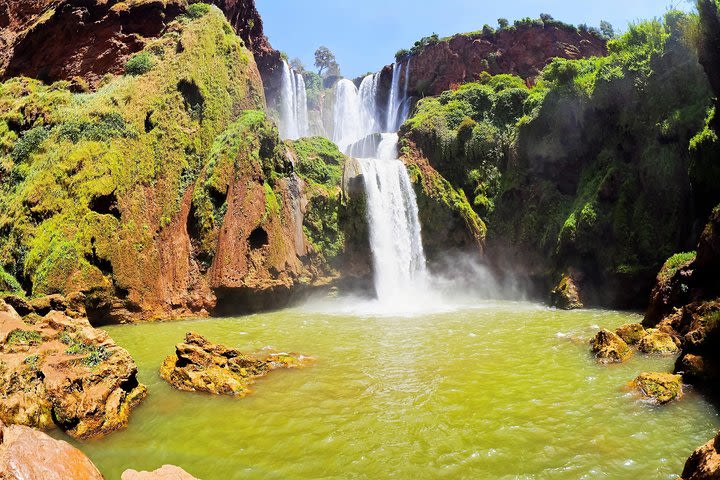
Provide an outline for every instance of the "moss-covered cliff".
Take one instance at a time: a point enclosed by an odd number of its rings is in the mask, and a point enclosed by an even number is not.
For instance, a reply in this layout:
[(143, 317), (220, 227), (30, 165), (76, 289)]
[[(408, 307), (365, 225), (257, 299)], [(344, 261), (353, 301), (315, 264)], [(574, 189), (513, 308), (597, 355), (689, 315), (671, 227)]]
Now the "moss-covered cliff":
[(643, 305), (656, 271), (667, 256), (683, 248), (697, 236), (694, 219), (702, 217), (700, 193), (703, 175), (693, 176), (691, 150), (696, 146), (712, 104), (707, 77), (701, 68), (691, 37), (698, 17), (670, 11), (663, 20), (634, 24), (625, 35), (609, 42), (609, 56), (575, 60), (556, 59), (544, 69), (536, 85), (529, 89), (519, 77), (484, 75), (480, 80), (420, 101), (415, 114), (402, 129), (403, 138), (417, 146), (433, 167), (472, 199), (473, 209), (487, 222), (489, 257), (533, 278), (546, 293), (565, 271), (573, 273), (590, 304), (624, 306)]
[[(332, 273), (305, 262), (309, 249), (302, 229), (305, 193), (274, 127), (266, 118), (263, 87), (253, 56), (218, 9), (197, 3), (169, 24), (165, 32), (128, 61), (125, 75), (106, 78), (95, 93), (73, 94), (67, 81), (48, 85), (26, 78), (12, 78), (0, 86), (0, 266), (31, 295), (82, 291), (90, 295), (89, 315), (113, 320), (202, 313), (216, 308), (216, 296), (235, 292), (289, 289), (297, 283), (310, 284)], [(17, 284), (9, 279), (2, 290), (17, 289)]]

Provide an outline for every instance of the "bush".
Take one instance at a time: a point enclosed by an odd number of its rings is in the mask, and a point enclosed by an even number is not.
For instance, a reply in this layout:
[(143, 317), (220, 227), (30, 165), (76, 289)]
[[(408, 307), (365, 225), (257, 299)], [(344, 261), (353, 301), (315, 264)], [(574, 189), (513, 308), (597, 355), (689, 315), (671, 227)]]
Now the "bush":
[(187, 16), (193, 19), (197, 19), (202, 17), (210, 11), (211, 5), (204, 3), (196, 3), (189, 6), (187, 10)]
[(154, 58), (147, 52), (141, 52), (132, 56), (127, 62), (125, 68), (125, 74), (136, 76), (142, 75), (152, 70), (155, 64)]
[(32, 153), (36, 151), (39, 147), (49, 136), (49, 130), (45, 127), (37, 127), (23, 133), (22, 137), (18, 140), (13, 149), (11, 155), (15, 162), (19, 163), (27, 160)]

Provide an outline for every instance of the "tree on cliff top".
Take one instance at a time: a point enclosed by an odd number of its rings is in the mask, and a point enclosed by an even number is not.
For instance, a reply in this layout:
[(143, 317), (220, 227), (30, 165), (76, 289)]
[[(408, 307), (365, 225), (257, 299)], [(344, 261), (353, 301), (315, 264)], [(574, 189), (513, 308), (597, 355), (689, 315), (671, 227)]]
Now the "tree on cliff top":
[(318, 69), (318, 74), (322, 76), (325, 71), (332, 73), (333, 72), (339, 72), (339, 67), (336, 61), (335, 55), (333, 53), (328, 47), (322, 46), (316, 50), (315, 55), (315, 65)]
[(615, 33), (614, 28), (610, 22), (604, 20), (600, 22), (600, 30), (603, 35), (607, 38), (613, 38), (615, 37)]

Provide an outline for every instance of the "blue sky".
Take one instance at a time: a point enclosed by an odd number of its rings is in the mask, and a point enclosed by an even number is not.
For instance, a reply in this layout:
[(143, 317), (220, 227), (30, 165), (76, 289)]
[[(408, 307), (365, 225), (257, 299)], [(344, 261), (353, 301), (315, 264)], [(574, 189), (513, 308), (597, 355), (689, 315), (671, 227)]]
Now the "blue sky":
[(537, 18), (540, 13), (549, 13), (559, 20), (575, 24), (585, 23), (591, 26), (598, 26), (601, 20), (610, 21), (617, 30), (624, 30), (629, 22), (661, 16), (671, 5), (687, 10), (693, 7), (687, 0), (505, 0), (498, 1), (481, 0), (256, 0), (257, 7), (263, 19), (266, 32), (274, 48), (286, 52), (290, 58), (300, 57), (308, 68), (313, 64), (313, 53), (318, 46), (326, 45), (334, 52), (345, 76), (354, 77), (370, 71), (378, 71), (384, 64), (392, 63), (396, 50), (410, 47), (418, 39), (436, 32), (442, 36), (480, 29), (485, 23), (495, 26), (498, 18), (516, 19), (526, 17)]

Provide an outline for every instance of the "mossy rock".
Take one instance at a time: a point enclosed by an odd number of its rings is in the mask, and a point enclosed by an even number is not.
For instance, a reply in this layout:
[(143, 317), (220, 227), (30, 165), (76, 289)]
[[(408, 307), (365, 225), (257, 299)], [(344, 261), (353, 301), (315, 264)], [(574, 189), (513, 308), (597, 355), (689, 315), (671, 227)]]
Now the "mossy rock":
[(638, 344), (638, 349), (644, 353), (653, 354), (675, 354), (679, 352), (679, 348), (674, 338), (670, 334), (656, 330), (650, 330), (648, 334), (643, 337)]
[(629, 345), (635, 345), (639, 343), (648, 333), (641, 324), (637, 323), (623, 325), (614, 331), (615, 333)]
[(682, 376), (668, 373), (644, 372), (639, 375), (631, 384), (641, 395), (660, 404), (666, 404), (673, 400), (681, 398), (683, 394), (682, 381)]
[(563, 275), (562, 279), (556, 287), (551, 291), (551, 302), (552, 306), (566, 310), (580, 309), (584, 307), (580, 297), (579, 289), (573, 279), (570, 275)]
[(592, 339), (590, 343), (592, 351), (595, 355), (596, 359), (601, 363), (622, 363), (629, 359), (633, 353), (625, 341), (613, 332), (603, 329)]

